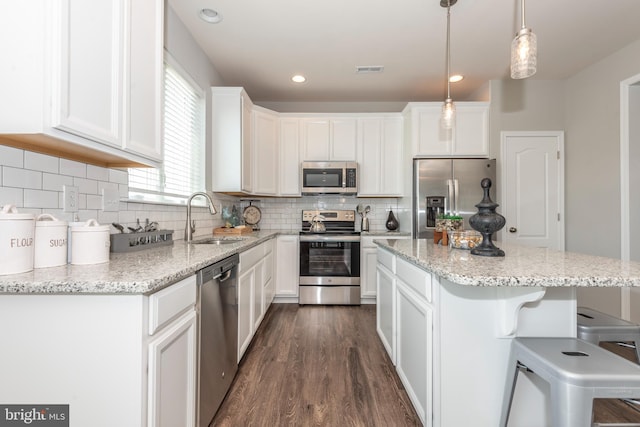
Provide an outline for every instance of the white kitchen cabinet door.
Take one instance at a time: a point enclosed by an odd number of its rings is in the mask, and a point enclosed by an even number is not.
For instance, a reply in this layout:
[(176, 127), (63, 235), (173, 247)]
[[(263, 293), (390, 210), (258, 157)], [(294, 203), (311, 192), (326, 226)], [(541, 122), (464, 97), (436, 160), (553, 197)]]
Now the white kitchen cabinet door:
[(374, 237), (362, 237), (361, 260), (361, 298), (376, 298), (376, 276), (377, 254), (377, 246), (372, 243)]
[(433, 400), (433, 309), (408, 286), (400, 280), (396, 280), (396, 369), (418, 415), (425, 426), (432, 426)]
[(331, 119), (330, 155), (329, 160), (353, 161), (356, 157), (357, 151), (357, 119), (353, 118), (343, 118), (339, 119)]
[(465, 103), (456, 108), (457, 115), (452, 150), (452, 155), (457, 156), (476, 156), (485, 157), (489, 155), (489, 107), (488, 103)]
[(276, 275), (275, 294), (279, 297), (298, 297), (299, 267), (299, 239), (297, 235), (280, 235), (277, 237), (276, 250)]
[[(254, 157), (255, 153), (252, 141), (252, 127), (253, 123), (252, 118), (253, 105), (247, 94), (242, 91), (241, 96), (242, 113), (241, 116), (241, 137), (240, 141), (241, 147), (241, 190), (248, 193), (253, 193), (254, 175)], [(224, 145), (224, 141), (221, 143)]]
[(300, 119), (292, 118), (280, 118), (280, 132), (278, 152), (279, 159), (278, 168), (279, 178), (278, 193), (279, 196), (296, 197), (300, 196)]
[(395, 278), (392, 273), (380, 264), (377, 269), (377, 292), (376, 315), (376, 328), (379, 336), (393, 364), (396, 365), (396, 340), (395, 336), (396, 326), (396, 299)]
[(253, 291), (255, 284), (255, 270), (251, 269), (239, 276), (238, 283), (238, 363), (240, 362), (244, 353), (249, 345), (253, 335)]
[(279, 180), (278, 193), (279, 196), (292, 196), (296, 197), (301, 195), (301, 190), (300, 165), (301, 161), (300, 156), (300, 120), (295, 118), (280, 118), (279, 153), (278, 176)]
[(57, 76), (59, 91), (53, 98), (54, 113), (52, 119), (52, 125), (59, 129), (115, 146), (120, 146), (122, 139), (123, 98), (124, 64), (125, 59), (124, 44), (124, 22), (126, 0), (89, 2), (81, 0), (67, 0), (60, 2), (59, 18), (60, 18), (59, 32), (61, 51), (59, 75)]
[(253, 193), (257, 195), (267, 195), (276, 196), (278, 188), (278, 117), (276, 113), (256, 107), (254, 107), (253, 112), (252, 147), (253, 165)]
[(252, 163), (251, 130), (252, 102), (241, 87), (211, 87), (211, 115), (212, 147), (211, 160), (212, 188), (213, 192), (232, 193), (250, 192), (252, 180)]
[(359, 169), (358, 197), (395, 197), (402, 196), (402, 178), (404, 170), (402, 166), (403, 154), (403, 128), (402, 117), (393, 117), (363, 118), (359, 119), (357, 158)]
[(124, 149), (162, 162), (162, 136), (163, 72), (164, 63), (163, 59), (164, 45), (164, 1), (150, 0), (129, 0), (127, 4), (130, 19), (129, 28), (128, 48), (125, 52), (127, 60), (129, 77), (125, 88), (126, 100), (125, 112), (127, 117), (125, 121), (127, 125), (124, 137)]
[(357, 118), (303, 118), (302, 121), (302, 156), (301, 161), (352, 161), (356, 159), (357, 149)]
[[(265, 256), (263, 267), (263, 281), (264, 285), (262, 302), (263, 300), (263, 306), (262, 311), (265, 315), (273, 300), (275, 293), (275, 278), (273, 274), (274, 268), (274, 251), (267, 248), (265, 251), (268, 251)], [(267, 243), (272, 246), (273, 239), (267, 242)]]
[(161, 132), (161, 99), (162, 95), (164, 2), (160, 0), (99, 0), (88, 2), (80, 0), (34, 1), (27, 2), (1, 2), (0, 15), (10, 17), (2, 22), (3, 36), (0, 45), (4, 60), (13, 66), (0, 69), (0, 114), (3, 118), (0, 128), (0, 134), (12, 134), (14, 140), (28, 149), (104, 166), (159, 166), (162, 159)]
[(252, 301), (253, 334), (257, 330), (264, 316), (264, 297), (265, 299), (264, 290), (264, 260), (262, 260), (254, 266), (254, 291)]
[(330, 160), (330, 121), (327, 119), (302, 119), (302, 154), (303, 156), (302, 161), (323, 161)]
[(181, 317), (152, 340), (149, 345), (148, 380), (148, 426), (184, 426), (191, 427), (195, 426), (196, 392), (197, 335), (196, 330), (197, 320), (196, 313), (193, 309)]
[(454, 128), (449, 130), (443, 129), (440, 123), (441, 109), (442, 103), (409, 103), (411, 125), (413, 153), (414, 156), (455, 156), (466, 157), (473, 156), (486, 158), (489, 154), (489, 104), (482, 102), (456, 102), (456, 116)]

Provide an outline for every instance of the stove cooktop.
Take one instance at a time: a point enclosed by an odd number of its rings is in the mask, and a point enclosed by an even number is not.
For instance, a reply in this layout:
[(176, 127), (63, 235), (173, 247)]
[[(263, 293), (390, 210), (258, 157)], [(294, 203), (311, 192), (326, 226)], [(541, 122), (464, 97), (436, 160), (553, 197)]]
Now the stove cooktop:
[(326, 230), (324, 234), (359, 235), (360, 232), (355, 231), (355, 210), (302, 210), (302, 228), (299, 234), (318, 234), (309, 231), (313, 218), (318, 215), (322, 216), (322, 221), (324, 224)]

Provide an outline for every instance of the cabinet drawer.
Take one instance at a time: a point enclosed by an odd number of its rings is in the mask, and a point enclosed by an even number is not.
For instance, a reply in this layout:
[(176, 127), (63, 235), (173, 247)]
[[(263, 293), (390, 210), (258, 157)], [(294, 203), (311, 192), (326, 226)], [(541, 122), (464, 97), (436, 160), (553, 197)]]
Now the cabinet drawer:
[(384, 265), (387, 269), (393, 273), (397, 272), (396, 271), (396, 257), (388, 251), (384, 250), (378, 249), (377, 254), (377, 259), (380, 264)]
[(239, 269), (240, 273), (245, 272), (252, 268), (256, 263), (263, 259), (264, 255), (264, 243), (249, 249), (239, 254), (240, 262)]
[(149, 334), (152, 335), (161, 328), (196, 304), (196, 276), (194, 275), (149, 296)]
[(431, 302), (432, 286), (432, 275), (429, 273), (401, 259), (397, 259), (396, 264), (396, 276), (413, 289), (420, 295), (426, 298), (428, 302)]

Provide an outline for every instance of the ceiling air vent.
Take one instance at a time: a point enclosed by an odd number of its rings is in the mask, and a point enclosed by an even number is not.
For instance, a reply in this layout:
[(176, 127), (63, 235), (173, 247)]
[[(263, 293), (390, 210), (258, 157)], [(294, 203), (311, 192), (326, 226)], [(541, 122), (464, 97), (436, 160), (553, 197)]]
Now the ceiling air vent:
[(384, 68), (384, 66), (356, 66), (356, 74), (375, 73), (379, 73), (383, 72)]

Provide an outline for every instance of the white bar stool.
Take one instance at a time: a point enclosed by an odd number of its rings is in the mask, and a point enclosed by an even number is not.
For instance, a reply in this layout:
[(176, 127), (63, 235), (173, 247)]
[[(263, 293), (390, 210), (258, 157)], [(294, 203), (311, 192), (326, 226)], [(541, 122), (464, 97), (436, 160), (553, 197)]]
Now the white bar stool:
[(577, 337), (597, 345), (601, 342), (633, 341), (635, 346), (636, 356), (637, 361), (640, 363), (640, 325), (632, 323), (616, 317), (585, 307), (578, 307), (577, 312)]
[(593, 398), (629, 398), (640, 397), (640, 366), (629, 361), (591, 343), (575, 338), (514, 338), (512, 342), (504, 393), (500, 427), (507, 427), (508, 421), (519, 370), (524, 369), (537, 375), (550, 385), (551, 422), (552, 427), (592, 427)]

